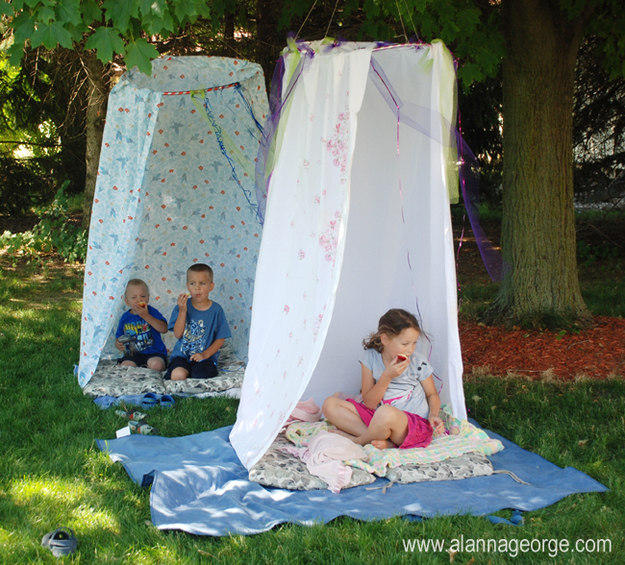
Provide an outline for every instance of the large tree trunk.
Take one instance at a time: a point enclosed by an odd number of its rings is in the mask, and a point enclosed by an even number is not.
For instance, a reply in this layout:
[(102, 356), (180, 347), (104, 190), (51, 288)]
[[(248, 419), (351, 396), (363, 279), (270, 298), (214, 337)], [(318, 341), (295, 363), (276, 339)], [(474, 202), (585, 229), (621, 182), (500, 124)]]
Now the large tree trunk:
[(100, 153), (103, 137), (110, 82), (104, 66), (96, 57), (94, 52), (86, 51), (82, 53), (83, 61), (83, 67), (87, 75), (88, 93), (87, 97), (86, 124), (86, 172), (83, 211), (83, 227), (88, 228), (89, 226), (98, 170)]
[(508, 51), (503, 63), (504, 157), (502, 247), (505, 264), (504, 278), (497, 297), (485, 317), (492, 323), (559, 326), (573, 324), (586, 325), (593, 320), (581, 296), (577, 272), (573, 182), (572, 121), (575, 63), (587, 14), (570, 21), (559, 8), (559, 0), (508, 0), (503, 3), (503, 22)]

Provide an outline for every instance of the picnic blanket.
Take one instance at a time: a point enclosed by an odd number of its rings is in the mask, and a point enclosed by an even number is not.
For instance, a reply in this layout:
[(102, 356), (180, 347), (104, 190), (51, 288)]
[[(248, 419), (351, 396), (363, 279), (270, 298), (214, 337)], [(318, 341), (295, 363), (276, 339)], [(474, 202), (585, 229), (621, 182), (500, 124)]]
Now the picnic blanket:
[(121, 462), (132, 479), (143, 486), (151, 485), (150, 504), (153, 525), (163, 530), (180, 530), (197, 535), (223, 536), (233, 534), (254, 534), (266, 531), (281, 523), (288, 522), (303, 525), (326, 523), (341, 515), (363, 520), (378, 520), (400, 515), (411, 517), (430, 517), (460, 514), (482, 516), (507, 508), (523, 511), (536, 510), (552, 504), (573, 493), (604, 492), (608, 489), (587, 475), (571, 467), (561, 468), (490, 431), (483, 430), (490, 438), (500, 441), (505, 449), (489, 457), (494, 468), (508, 470), (529, 484), (522, 484), (505, 474), (495, 474), (454, 481), (422, 482), (407, 484), (394, 484), (392, 488), (377, 488), (391, 484), (386, 478), (378, 478), (371, 485), (354, 487), (334, 494), (326, 490), (305, 490), (299, 491), (264, 487), (248, 480), (248, 471), (243, 467), (229, 441), (230, 426), (209, 432), (174, 438), (134, 435), (112, 440), (97, 440), (98, 447), (109, 455), (113, 461)]

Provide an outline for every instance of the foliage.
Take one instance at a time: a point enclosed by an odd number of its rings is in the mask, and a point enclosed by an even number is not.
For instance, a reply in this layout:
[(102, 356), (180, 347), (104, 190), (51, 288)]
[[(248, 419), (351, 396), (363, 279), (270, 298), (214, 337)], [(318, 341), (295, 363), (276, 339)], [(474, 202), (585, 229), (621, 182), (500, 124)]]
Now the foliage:
[(199, 18), (214, 18), (222, 16), (228, 4), (224, 2), (215, 2), (209, 7), (207, 0), (157, 0), (153, 1), (139, 0), (105, 0), (101, 3), (94, 0), (55, 1), (47, 0), (10, 2), (2, 0), (0, 4), (0, 13), (4, 14), (14, 31), (13, 44), (9, 50), (10, 62), (17, 66), (22, 56), (24, 47), (27, 43), (34, 48), (41, 46), (51, 50), (59, 46), (68, 49), (76, 48), (93, 49), (102, 63), (111, 62), (116, 55), (124, 60), (128, 68), (135, 66), (148, 75), (151, 71), (151, 60), (159, 55), (158, 50), (148, 39), (155, 36), (165, 39)]
[(582, 240), (577, 242), (577, 255), (578, 259), (584, 266), (588, 266), (602, 259), (615, 259), (618, 255), (618, 250), (616, 246), (606, 243), (600, 245), (594, 245)]
[(87, 232), (71, 221), (71, 201), (64, 193), (67, 183), (65, 183), (57, 193), (52, 203), (36, 210), (40, 220), (33, 230), (22, 233), (13, 234), (6, 232), (0, 236), (0, 248), (6, 248), (6, 252), (10, 255), (25, 257), (30, 261), (41, 262), (44, 256), (54, 254), (66, 262), (73, 263), (78, 261), (85, 262), (87, 247)]
[(54, 192), (54, 180), (51, 173), (56, 163), (56, 157), (45, 157), (21, 159), (17, 159), (10, 157), (0, 157), (0, 213), (15, 215), (25, 214), (35, 206), (39, 206), (49, 202)]
[[(329, 30), (328, 34), (351, 40), (402, 42), (413, 40), (429, 42), (440, 38), (451, 49), (460, 64), (458, 71), (459, 80), (465, 88), (477, 81), (496, 76), (504, 51), (503, 38), (499, 30), (499, 11), (494, 3), (439, 0), (403, 0), (399, 2), (392, 0), (369, 1), (346, 0), (342, 10), (336, 11), (337, 4), (333, 2), (323, 2), (325, 21), (318, 25), (317, 33)], [(300, 21), (303, 16), (323, 9), (313, 0), (297, 0), (292, 2), (285, 2), (283, 12), (278, 24), (281, 29)], [(310, 29), (302, 22), (301, 36), (310, 37)]]
[(575, 188), (576, 196), (604, 200), (617, 197), (624, 193), (623, 183), (614, 182), (618, 175), (625, 172), (625, 77), (611, 78), (601, 63), (602, 59), (601, 46), (596, 36), (589, 36), (581, 48), (577, 66), (573, 138), (576, 167), (575, 174)]
[(60, 185), (66, 179), (72, 181), (67, 192), (73, 194), (84, 190), (85, 161), (84, 148), (84, 98), (85, 84), (77, 80), (80, 65), (76, 54), (63, 50), (49, 52), (26, 53), (19, 68), (9, 66), (4, 49), (0, 54), (0, 172), (2, 180), (0, 211), (11, 213), (22, 213), (35, 205), (45, 204), (51, 201), (55, 193), (54, 184)]

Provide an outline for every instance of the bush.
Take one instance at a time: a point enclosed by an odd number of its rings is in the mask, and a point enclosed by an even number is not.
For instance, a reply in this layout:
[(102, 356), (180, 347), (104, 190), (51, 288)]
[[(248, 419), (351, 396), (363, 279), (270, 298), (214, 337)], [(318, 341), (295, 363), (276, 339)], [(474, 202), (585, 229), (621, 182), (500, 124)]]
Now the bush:
[(54, 193), (54, 188), (52, 174), (57, 158), (56, 156), (48, 157), (44, 157), (18, 160), (13, 158), (0, 157), (0, 213), (12, 215), (21, 215), (26, 213), (34, 207), (47, 204)]
[(26, 257), (30, 261), (38, 261), (45, 255), (56, 254), (63, 260), (67, 262), (84, 262), (87, 249), (87, 231), (72, 222), (70, 214), (71, 207), (70, 200), (64, 193), (70, 181), (66, 181), (56, 194), (52, 203), (36, 210), (40, 221), (32, 230), (23, 233), (13, 234), (7, 231), (0, 235), (0, 248), (6, 248), (7, 254)]

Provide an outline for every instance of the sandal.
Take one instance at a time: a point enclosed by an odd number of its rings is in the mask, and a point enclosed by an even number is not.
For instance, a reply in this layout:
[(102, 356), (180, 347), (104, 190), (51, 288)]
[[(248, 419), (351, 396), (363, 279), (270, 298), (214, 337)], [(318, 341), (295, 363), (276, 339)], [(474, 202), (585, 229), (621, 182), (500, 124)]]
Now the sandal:
[(160, 399), (160, 405), (165, 408), (169, 408), (173, 407), (175, 402), (172, 396), (171, 395), (165, 394)]
[(154, 406), (158, 405), (159, 402), (157, 396), (153, 393), (148, 393), (143, 396), (142, 401), (142, 408), (147, 410)]
[(45, 548), (49, 549), (56, 558), (75, 553), (78, 543), (71, 528), (61, 527), (54, 531), (45, 535), (42, 539), (41, 545)]

